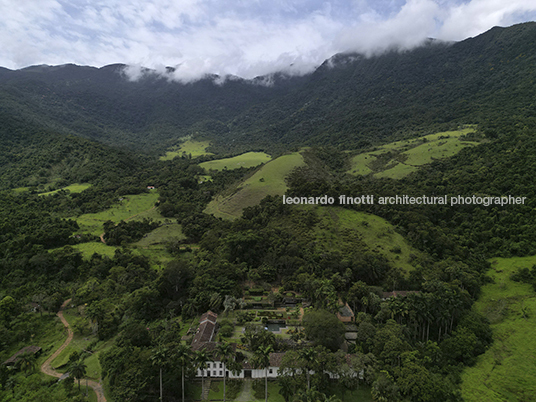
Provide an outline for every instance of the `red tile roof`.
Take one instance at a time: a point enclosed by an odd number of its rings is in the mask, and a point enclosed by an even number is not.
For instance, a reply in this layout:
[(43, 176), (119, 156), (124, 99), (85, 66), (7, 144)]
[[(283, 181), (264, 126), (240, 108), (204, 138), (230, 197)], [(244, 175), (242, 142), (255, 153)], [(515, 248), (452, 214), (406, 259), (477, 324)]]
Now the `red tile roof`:
[(203, 314), (200, 319), (200, 323), (202, 323), (208, 320), (209, 321), (213, 323), (216, 323), (218, 315), (209, 310), (209, 311)]

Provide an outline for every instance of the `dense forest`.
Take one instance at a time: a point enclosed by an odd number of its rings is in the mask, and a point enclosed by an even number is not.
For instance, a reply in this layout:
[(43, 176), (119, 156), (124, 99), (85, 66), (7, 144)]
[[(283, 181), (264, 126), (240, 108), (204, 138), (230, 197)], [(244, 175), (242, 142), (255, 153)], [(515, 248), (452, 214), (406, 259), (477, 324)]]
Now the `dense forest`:
[[(197, 399), (192, 379), (208, 360), (190, 351), (186, 341), (198, 316), (210, 310), (220, 314), (217, 355), (232, 370), (248, 359), (264, 369), (268, 353), (283, 352), (278, 392), (285, 401), (339, 401), (335, 389), (355, 390), (362, 386), (374, 401), (461, 401), (460, 376), (494, 342), (489, 320), (471, 308), (488, 281), (489, 258), (536, 255), (534, 174), (536, 167), (536, 126), (533, 114), (535, 58), (532, 50), (536, 24), (528, 23), (505, 29), (496, 28), (476, 38), (453, 44), (431, 42), (420, 48), (367, 58), (357, 55), (337, 55), (306, 77), (275, 76), (271, 87), (236, 79), (217, 86), (211, 77), (189, 85), (171, 83), (150, 72), (138, 82), (127, 81), (118, 65), (97, 69), (72, 65), (0, 71), (0, 355), (2, 363), (26, 345), (41, 342), (46, 355), (59, 345), (62, 330), (54, 315), (68, 298), (77, 312), (72, 326), (76, 336), (92, 340), (84, 349), (70, 352), (62, 366), (72, 377), (61, 385), (39, 373), (36, 357), (25, 355), (11, 368), (0, 364), (0, 401), (82, 400), (79, 382), (93, 357), (111, 400), (125, 401), (179, 400), (185, 392), (188, 399)], [(205, 171), (198, 163), (250, 150), (265, 150), (274, 156), (303, 147), (305, 166), (295, 169), (287, 179), (286, 196), (311, 197), (370, 194), (379, 197), (401, 194), (515, 196), (527, 197), (526, 204), (505, 206), (461, 205), (340, 205), (307, 207), (283, 204), (281, 196), (269, 196), (229, 221), (202, 212), (213, 198), (255, 172), (256, 167)], [(472, 123), (480, 145), (466, 148), (450, 158), (435, 161), (399, 180), (346, 174), (352, 156), (390, 140), (409, 138)], [(412, 251), (406, 258), (412, 269), (404, 269), (366, 239), (367, 224), (360, 213), (382, 217), (391, 234), (401, 235)], [(286, 311), (296, 329), (285, 338), (272, 335), (244, 304), (249, 295), (268, 311), (290, 295), (302, 298), (297, 311)], [(102, 234), (87, 226), (82, 215), (103, 213), (126, 202), (124, 198), (156, 194), (148, 218), (102, 219)], [(213, 153), (196, 158), (185, 155), (167, 161), (156, 158), (185, 136), (211, 141)], [(153, 232), (180, 225), (181, 235), (160, 240), (158, 253), (144, 253), (140, 242)], [(341, 306), (348, 304), (355, 314), (353, 343), (345, 340), (346, 327), (335, 318)], [(535, 285), (535, 268), (518, 271), (512, 280)], [(355, 216), (354, 228), (328, 222), (326, 216), (340, 221), (342, 216)], [(240, 324), (240, 349), (225, 348)], [(265, 383), (255, 381), (254, 392), (264, 399)], [(73, 183), (88, 183), (81, 192), (63, 189)], [(229, 379), (228, 392), (238, 394), (239, 381)], [(81, 247), (97, 246), (104, 252), (86, 253)], [(386, 292), (405, 291), (405, 297), (385, 297)], [(296, 323), (300, 307), (304, 310), (301, 322)], [(402, 250), (393, 246), (392, 253), (402, 255)], [(326, 372), (337, 374), (335, 381)]]

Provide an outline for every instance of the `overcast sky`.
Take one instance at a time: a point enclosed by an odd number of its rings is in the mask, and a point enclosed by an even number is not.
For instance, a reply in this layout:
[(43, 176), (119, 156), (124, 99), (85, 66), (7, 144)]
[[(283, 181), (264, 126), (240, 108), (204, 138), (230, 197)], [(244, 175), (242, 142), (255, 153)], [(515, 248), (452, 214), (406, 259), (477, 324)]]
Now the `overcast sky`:
[(477, 35), (495, 26), (505, 26), (536, 19), (536, 0), (528, 0), (319, 0), (16, 0), (0, 0), (0, 66), (15, 69), (38, 64), (53, 65), (71, 63), (101, 67), (108, 64), (121, 63), (163, 70), (165, 66), (178, 66), (176, 73), (177, 79), (190, 80), (208, 73), (223, 75), (230, 74), (248, 78), (283, 70), (293, 73), (308, 72), (334, 54), (343, 51), (357, 51), (370, 54), (392, 46), (411, 49), (427, 37), (456, 41)]

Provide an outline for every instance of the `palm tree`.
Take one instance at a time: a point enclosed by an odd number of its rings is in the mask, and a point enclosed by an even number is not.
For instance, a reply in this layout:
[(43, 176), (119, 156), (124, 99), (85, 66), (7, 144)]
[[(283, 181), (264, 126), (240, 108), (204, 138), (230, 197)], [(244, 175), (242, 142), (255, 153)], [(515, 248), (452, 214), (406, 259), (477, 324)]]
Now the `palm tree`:
[(208, 354), (205, 350), (199, 350), (195, 352), (194, 361), (197, 368), (201, 370), (202, 378), (202, 391), (204, 388), (204, 371), (206, 367), (207, 363), (210, 359), (209, 355)]
[(224, 387), (223, 396), (223, 401), (225, 402), (226, 400), (226, 364), (230, 358), (232, 351), (231, 345), (227, 343), (219, 343), (216, 348), (216, 352), (220, 359), (223, 364), (223, 383)]
[(257, 367), (264, 368), (265, 372), (265, 402), (269, 401), (268, 400), (267, 381), (267, 369), (270, 364), (270, 353), (274, 351), (272, 345), (268, 345), (266, 346), (261, 346), (255, 351), (254, 360), (254, 365)]
[(317, 364), (317, 352), (316, 350), (311, 348), (306, 348), (308, 349), (304, 349), (300, 350), (300, 357), (304, 359), (305, 361), (305, 365), (307, 380), (307, 390), (311, 389), (310, 388), (310, 376), (311, 366), (313, 366), (316, 362)]
[(159, 347), (159, 348), (153, 351), (153, 355), (151, 356), (151, 360), (153, 365), (157, 365), (159, 367), (160, 375), (160, 401), (164, 400), (163, 399), (162, 373), (163, 368), (166, 364), (168, 360), (169, 357), (167, 348), (163, 347)]
[(316, 390), (317, 389), (313, 387), (312, 389), (302, 390), (300, 390), (293, 400), (295, 402), (319, 402), (324, 399), (325, 395)]
[(176, 350), (174, 355), (176, 359), (180, 362), (181, 366), (182, 382), (182, 401), (184, 402), (185, 398), (184, 380), (185, 376), (185, 368), (187, 361), (190, 357), (191, 350), (190, 350), (189, 346), (188, 346), (184, 344), (179, 344)]
[(21, 370), (26, 372), (27, 374), (33, 371), (34, 371), (36, 364), (36, 357), (33, 353), (29, 352), (28, 352), (21, 354), (18, 358), (16, 364), (18, 369), (22, 369)]
[(68, 371), (73, 377), (74, 378), (78, 380), (79, 391), (80, 389), (80, 380), (85, 376), (87, 367), (85, 363), (81, 360), (79, 360), (79, 361), (71, 363), (71, 364), (68, 369)]

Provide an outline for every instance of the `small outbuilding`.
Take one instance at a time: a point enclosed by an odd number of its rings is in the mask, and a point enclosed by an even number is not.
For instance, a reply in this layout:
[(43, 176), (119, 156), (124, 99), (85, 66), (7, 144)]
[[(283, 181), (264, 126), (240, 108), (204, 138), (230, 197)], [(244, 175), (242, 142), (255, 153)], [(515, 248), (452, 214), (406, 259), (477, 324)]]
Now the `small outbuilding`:
[(42, 351), (42, 348), (38, 346), (26, 346), (17, 352), (3, 363), (4, 365), (9, 366), (15, 365), (21, 355), (28, 353), (30, 353), (36, 356), (40, 355)]

